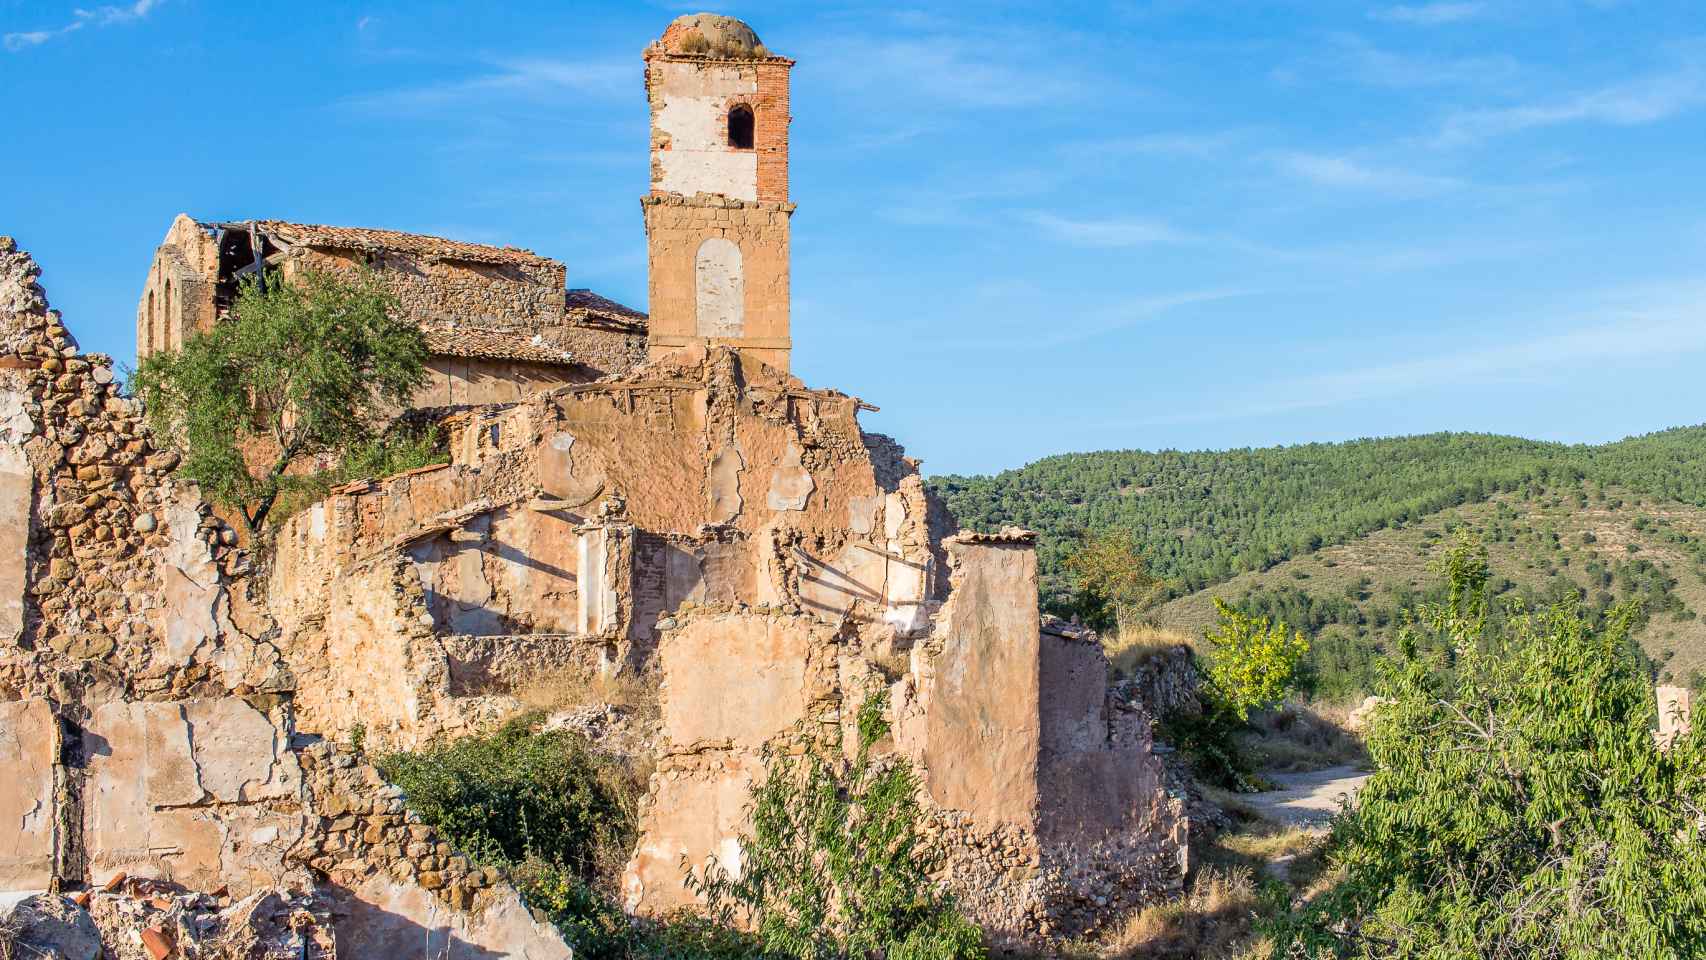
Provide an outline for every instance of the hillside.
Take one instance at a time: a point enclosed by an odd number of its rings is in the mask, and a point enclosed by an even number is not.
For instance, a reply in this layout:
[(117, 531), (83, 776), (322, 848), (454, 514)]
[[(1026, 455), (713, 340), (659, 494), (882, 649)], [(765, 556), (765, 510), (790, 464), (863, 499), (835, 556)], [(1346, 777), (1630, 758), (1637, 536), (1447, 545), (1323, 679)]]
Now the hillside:
[(1044, 598), (1060, 604), (1071, 594), (1063, 563), (1083, 535), (1118, 526), (1134, 531), (1155, 572), (1170, 582), (1175, 597), (1156, 611), (1160, 624), (1197, 635), (1213, 616), (1212, 596), (1286, 619), (1317, 638), (1313, 665), (1320, 696), (1350, 695), (1367, 688), (1397, 613), (1424, 597), (1435, 581), (1427, 567), (1438, 546), (1464, 525), (1486, 540), (1499, 592), (1536, 601), (1573, 592), (1596, 610), (1630, 597), (1641, 597), (1649, 614), (1637, 637), (1658, 675), (1684, 681), (1706, 674), (1706, 624), (1695, 616), (1706, 607), (1706, 428), (1698, 425), (1594, 446), (1554, 444), (1493, 435), (1453, 434), (1200, 453), (1122, 451), (1058, 456), (990, 477), (943, 476), (931, 480), (962, 524), (982, 530), (1015, 523), (1039, 531)]
[(1455, 507), (1402, 527), (1383, 530), (1167, 602), (1153, 613), (1159, 624), (1197, 637), (1214, 618), (1213, 597), (1218, 596), (1247, 611), (1275, 616), (1304, 630), (1314, 642), (1311, 658), (1316, 694), (1330, 699), (1364, 692), (1375, 675), (1375, 660), (1390, 652), (1391, 633), (1401, 611), (1427, 596), (1439, 580), (1428, 565), (1460, 526), (1476, 533), (1487, 546), (1496, 594), (1538, 603), (1575, 593), (1596, 613), (1617, 601), (1640, 599), (1648, 612), (1635, 636), (1658, 677), (1697, 684), (1706, 667), (1706, 622), (1696, 615), (1706, 608), (1706, 509), (1670, 501), (1640, 500), (1613, 488), (1601, 499), (1584, 483), (1575, 495), (1561, 491), (1535, 497), (1501, 494), (1486, 502)]
[(940, 475), (929, 481), (963, 526), (985, 531), (1013, 523), (1039, 532), (1044, 594), (1056, 598), (1065, 593), (1064, 561), (1080, 536), (1116, 526), (1135, 531), (1155, 572), (1184, 594), (1339, 543), (1503, 493), (1528, 497), (1587, 481), (1591, 491), (1614, 486), (1635, 495), (1706, 507), (1706, 426), (1691, 426), (1600, 445), (1565, 445), (1492, 435), (1443, 433), (1411, 437), (1210, 452), (1116, 451), (1056, 456), (992, 476)]

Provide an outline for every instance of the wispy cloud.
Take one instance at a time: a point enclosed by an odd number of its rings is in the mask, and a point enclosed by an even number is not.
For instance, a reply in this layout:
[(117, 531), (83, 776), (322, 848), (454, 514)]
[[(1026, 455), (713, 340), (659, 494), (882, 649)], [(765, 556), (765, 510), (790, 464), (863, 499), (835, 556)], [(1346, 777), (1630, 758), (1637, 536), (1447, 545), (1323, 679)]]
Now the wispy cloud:
[(1214, 131), (1210, 132), (1186, 132), (1156, 133), (1063, 143), (1059, 150), (1076, 154), (1092, 152), (1099, 155), (1207, 156), (1224, 150), (1234, 145), (1242, 136), (1236, 131)]
[(1026, 219), (1055, 238), (1074, 245), (1097, 248), (1119, 248), (1197, 243), (1202, 239), (1157, 219), (1129, 217), (1121, 218), (1076, 219), (1048, 213), (1033, 213)]
[(1202, 422), (1272, 415), (1400, 396), (1424, 390), (1455, 389), (1481, 384), (1559, 382), (1580, 376), (1581, 372), (1619, 363), (1639, 363), (1706, 352), (1706, 290), (1695, 284), (1683, 284), (1657, 299), (1637, 304), (1609, 305), (1593, 314), (1578, 316), (1574, 328), (1555, 333), (1523, 336), (1515, 340), (1480, 344), (1391, 363), (1370, 365), (1263, 384), (1259, 390), (1215, 408), (1148, 421), (1152, 423)]
[(813, 64), (815, 73), (841, 88), (867, 94), (876, 90), (886, 97), (903, 90), (909, 109), (932, 106), (966, 109), (1001, 109), (1057, 103), (1113, 93), (1105, 83), (1091, 80), (1089, 58), (1061, 56), (1060, 51), (1085, 48), (1089, 39), (1038, 21), (1019, 29), (995, 22), (942, 17), (917, 11), (888, 13), (883, 29), (872, 30), (868, 15), (858, 24), (815, 34), (787, 52)]
[(1276, 166), (1281, 172), (1323, 187), (1405, 196), (1441, 193), (1463, 187), (1463, 182), (1455, 178), (1424, 174), (1406, 170), (1369, 165), (1349, 157), (1340, 155), (1298, 152), (1288, 152), (1275, 155)]
[(70, 21), (57, 27), (28, 31), (9, 32), (0, 37), (0, 44), (12, 52), (43, 44), (59, 37), (71, 34), (86, 27), (102, 27), (133, 22), (145, 17), (161, 4), (162, 0), (137, 0), (127, 5), (104, 5), (90, 9), (74, 8)]
[[(1212, 288), (1124, 298), (1110, 303), (1062, 312), (1043, 330), (1036, 326), (1033, 314), (1026, 312), (1021, 319), (1007, 326), (1015, 331), (1010, 336), (992, 335), (989, 327), (983, 327), (975, 338), (945, 336), (929, 342), (928, 346), (980, 350), (1040, 349), (1077, 344), (1156, 320), (1169, 313), (1193, 306), (1260, 295), (1263, 291), (1231, 288)], [(975, 293), (985, 299), (1007, 303), (1029, 301), (1048, 294), (1033, 284), (997, 284), (980, 287)]]
[(1360, 80), (1373, 85), (1398, 88), (1420, 88), (1462, 86), (1482, 90), (1509, 86), (1522, 74), (1522, 66), (1515, 58), (1505, 54), (1492, 54), (1473, 56), (1445, 56), (1392, 51), (1377, 45), (1353, 33), (1339, 33), (1332, 36), (1331, 43), (1321, 57), (1336, 65), (1341, 65)]
[(1371, 11), (1369, 16), (1373, 19), (1391, 22), (1425, 26), (1434, 26), (1465, 21), (1479, 17), (1486, 12), (1486, 4), (1478, 2), (1434, 2), (1414, 5), (1395, 5)]
[(1638, 126), (1663, 120), (1706, 104), (1706, 70), (1694, 62), (1678, 68), (1628, 82), (1599, 88), (1548, 102), (1487, 109), (1461, 110), (1447, 117), (1433, 139), (1434, 146), (1453, 147), (1529, 130), (1573, 123), (1595, 123), (1614, 126)]
[(465, 78), (426, 85), (363, 94), (343, 100), (344, 105), (358, 109), (384, 111), (416, 111), (475, 102), (496, 96), (537, 100), (554, 98), (569, 94), (610, 98), (632, 94), (637, 82), (635, 67), (630, 62), (547, 59), (519, 59), (494, 62), (488, 72)]

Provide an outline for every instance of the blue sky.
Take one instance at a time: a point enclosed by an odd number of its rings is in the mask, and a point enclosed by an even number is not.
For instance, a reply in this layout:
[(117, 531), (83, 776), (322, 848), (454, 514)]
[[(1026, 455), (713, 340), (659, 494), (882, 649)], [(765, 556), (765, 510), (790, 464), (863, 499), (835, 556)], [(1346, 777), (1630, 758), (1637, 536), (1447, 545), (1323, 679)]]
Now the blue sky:
[[(770, 48), (793, 58), (794, 368), (810, 385), (843, 388), (883, 407), (864, 422), (903, 441), (929, 472), (995, 471), (1056, 452), (1111, 448), (1218, 448), (1444, 430), (1480, 430), (1595, 442), (1706, 418), (1706, 13), (1697, 2), (1546, 0), (1248, 3), (1135, 2), (1102, 4), (708, 4), (750, 21)], [(53, 0), (0, 0), (0, 74), (10, 134), (0, 157), (0, 228), (38, 256), (50, 295), (88, 349), (133, 359), (135, 301), (153, 249), (175, 213), (387, 227), (526, 247), (567, 262), (571, 283), (644, 307), (644, 241), (638, 199), (647, 187), (647, 123), (639, 51), (675, 15), (707, 4), (439, 3), (234, 4), (165, 0), (80, 8)]]

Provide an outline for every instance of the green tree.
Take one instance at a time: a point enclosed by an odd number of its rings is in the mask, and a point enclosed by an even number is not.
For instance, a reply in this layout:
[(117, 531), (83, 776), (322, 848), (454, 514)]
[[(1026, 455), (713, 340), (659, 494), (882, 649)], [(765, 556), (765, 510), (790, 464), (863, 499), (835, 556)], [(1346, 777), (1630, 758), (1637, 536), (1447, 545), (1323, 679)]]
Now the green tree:
[(251, 279), (243, 284), (228, 317), (186, 340), (180, 350), (155, 352), (144, 359), (130, 381), (156, 434), (170, 440), (181, 455), (180, 475), (197, 483), (212, 501), (240, 509), (251, 531), (258, 531), (291, 479), (286, 470), (307, 458), (342, 455), (373, 440), (384, 415), (407, 401), (424, 381), (425, 341), (416, 326), (396, 316), (396, 301), (370, 272), (351, 276), (308, 271), (289, 284), (270, 274), (264, 284)]
[[(1614, 610), (1596, 631), (1572, 597), (1541, 611), (1514, 609), (1502, 619), (1489, 617), (1485, 598), (1488, 567), (1479, 543), (1457, 542), (1442, 565), (1449, 589), (1443, 602), (1424, 606), (1401, 638), (1402, 662), (1392, 668), (1381, 692), (1391, 700), (1375, 714), (1368, 744), (1376, 772), (1333, 827), (1329, 854), (1340, 878), (1334, 887), (1276, 925), (1277, 956), (1387, 958), (1679, 958), (1706, 955), (1706, 745), (1699, 729), (1663, 750), (1652, 737), (1657, 707), (1647, 678), (1630, 652), (1628, 634), (1636, 609), (1628, 603)], [(1453, 652), (1451, 668), (1417, 650), (1443, 647)]]
[(1079, 595), (1077, 608), (1087, 623), (1099, 629), (1133, 626), (1145, 612), (1165, 596), (1164, 583), (1149, 573), (1147, 564), (1136, 537), (1126, 530), (1110, 529), (1089, 539), (1066, 560), (1066, 567), (1075, 579)]
[(924, 832), (919, 780), (906, 759), (890, 754), (875, 756), (871, 748), (887, 735), (884, 693), (868, 696), (857, 717), (859, 745), (849, 763), (833, 748), (799, 736), (766, 749), (766, 780), (756, 789), (751, 809), (752, 833), (741, 836), (742, 865), (738, 879), (713, 862), (700, 875), (689, 871), (688, 883), (704, 897), (713, 918), (728, 926), (739, 914), (756, 932), (766, 956), (819, 960), (834, 958), (885, 958), (889, 960), (964, 960), (986, 956), (980, 931), (960, 915), (932, 875), (943, 861), (943, 850)]
[(1209, 648), (1207, 677), (1212, 695), (1241, 721), (1247, 721), (1250, 711), (1272, 707), (1283, 700), (1292, 687), (1299, 665), (1309, 650), (1308, 642), (1299, 631), (1291, 630), (1285, 623), (1242, 613), (1215, 597), (1218, 624), (1204, 632)]

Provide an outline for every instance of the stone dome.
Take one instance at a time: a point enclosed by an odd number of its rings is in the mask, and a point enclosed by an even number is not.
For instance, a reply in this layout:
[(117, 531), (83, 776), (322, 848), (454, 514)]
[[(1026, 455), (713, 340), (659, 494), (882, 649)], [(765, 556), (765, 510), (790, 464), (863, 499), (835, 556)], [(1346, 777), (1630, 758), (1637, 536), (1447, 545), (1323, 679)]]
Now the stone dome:
[(758, 59), (772, 56), (751, 27), (736, 18), (710, 13), (698, 13), (681, 16), (671, 22), (658, 42), (664, 51), (671, 54), (740, 59)]

